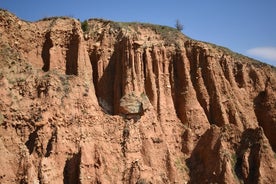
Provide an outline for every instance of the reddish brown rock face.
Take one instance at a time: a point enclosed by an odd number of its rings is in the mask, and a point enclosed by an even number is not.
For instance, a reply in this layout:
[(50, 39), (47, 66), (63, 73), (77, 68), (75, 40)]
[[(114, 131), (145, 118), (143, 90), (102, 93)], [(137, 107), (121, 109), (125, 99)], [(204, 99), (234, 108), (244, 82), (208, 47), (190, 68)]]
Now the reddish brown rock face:
[(0, 163), (4, 169), (0, 169), (0, 183), (163, 183), (275, 183), (276, 163), (275, 155), (276, 105), (276, 70), (272, 67), (234, 53), (225, 48), (189, 39), (179, 32), (172, 28), (147, 24), (121, 23), (94, 19), (88, 21), (89, 29), (84, 34), (79, 21), (68, 18), (53, 18), (31, 23), (23, 21), (8, 12), (0, 10), (0, 32), (1, 36), (0, 55)]

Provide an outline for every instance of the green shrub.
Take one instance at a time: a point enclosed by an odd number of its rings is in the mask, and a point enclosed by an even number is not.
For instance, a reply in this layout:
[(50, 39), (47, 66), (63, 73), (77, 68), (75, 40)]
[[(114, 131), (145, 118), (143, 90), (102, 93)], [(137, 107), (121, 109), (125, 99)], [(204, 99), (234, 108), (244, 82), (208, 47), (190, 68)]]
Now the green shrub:
[(87, 32), (89, 29), (88, 21), (86, 20), (81, 23), (81, 27), (83, 31), (83, 32)]

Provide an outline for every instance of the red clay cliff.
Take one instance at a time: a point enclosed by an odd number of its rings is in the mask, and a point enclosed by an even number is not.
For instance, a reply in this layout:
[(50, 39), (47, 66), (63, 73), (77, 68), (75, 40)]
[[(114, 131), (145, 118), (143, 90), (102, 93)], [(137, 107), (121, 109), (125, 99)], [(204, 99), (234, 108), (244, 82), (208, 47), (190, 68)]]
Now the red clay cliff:
[(164, 26), (138, 23), (119, 23), (98, 19), (89, 19), (87, 30), (81, 30), (81, 22), (68, 17), (55, 17), (33, 22), (28, 22), (21, 20), (7, 11), (0, 10), (0, 33), (1, 37), (0, 48), (0, 122), (0, 183), (66, 183), (139, 184), (172, 183), (276, 183), (276, 133), (276, 68), (246, 57), (219, 46), (190, 39), (175, 29)]

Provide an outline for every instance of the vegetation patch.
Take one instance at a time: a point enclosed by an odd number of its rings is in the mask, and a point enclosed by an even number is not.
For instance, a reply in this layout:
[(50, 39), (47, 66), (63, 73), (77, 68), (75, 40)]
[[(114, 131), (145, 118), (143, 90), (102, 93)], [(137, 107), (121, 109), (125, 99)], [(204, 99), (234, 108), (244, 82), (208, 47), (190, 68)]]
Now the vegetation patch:
[(73, 17), (69, 16), (55, 16), (51, 17), (45, 17), (37, 21), (47, 21), (60, 19), (64, 20), (69, 19), (73, 19)]
[(152, 24), (148, 23), (132, 22), (114, 22), (109, 20), (99, 19), (90, 19), (87, 21), (91, 21), (93, 20), (101, 22), (105, 25), (109, 25), (108, 24), (115, 30), (120, 31), (124, 30), (130, 33), (136, 34), (140, 34), (139, 32), (139, 28), (142, 29), (150, 29), (156, 33), (156, 34), (160, 35), (161, 39), (165, 40), (165, 44), (169, 45), (172, 44), (177, 44), (177, 40), (181, 37), (188, 38), (188, 37), (182, 34), (181, 31), (175, 28), (167, 26)]
[(81, 22), (81, 27), (83, 31), (84, 32), (88, 32), (89, 31), (89, 27), (88, 22), (86, 19), (85, 21)]
[(186, 164), (185, 162), (185, 158), (180, 157), (176, 159), (175, 162), (175, 167), (180, 171), (183, 173), (187, 172), (188, 173), (189, 173), (189, 169)]
[(240, 162), (240, 158), (237, 157), (237, 154), (233, 153), (231, 157), (232, 172), (234, 177), (235, 177), (236, 181), (242, 182), (241, 181), (241, 179), (239, 177), (239, 173), (238, 173), (240, 169), (239, 167), (240, 163), (238, 162)]
[(70, 76), (64, 75), (60, 75), (59, 78), (62, 84), (64, 93), (67, 98), (67, 95), (70, 91), (70, 89), (71, 91), (69, 82)]
[(128, 22), (130, 23), (116, 23), (122, 25), (122, 27), (128, 27), (128, 26), (134, 29), (134, 30), (138, 30), (138, 28), (148, 29), (146, 28), (148, 28), (152, 30), (157, 34), (161, 36), (161, 38), (165, 40), (166, 44), (172, 44), (176, 43), (176, 41), (180, 36), (184, 36), (183, 35), (180, 31), (175, 28), (174, 28), (167, 26), (158, 25), (146, 23), (132, 22)]
[(0, 113), (0, 124), (1, 126), (4, 121), (4, 117), (2, 113)]

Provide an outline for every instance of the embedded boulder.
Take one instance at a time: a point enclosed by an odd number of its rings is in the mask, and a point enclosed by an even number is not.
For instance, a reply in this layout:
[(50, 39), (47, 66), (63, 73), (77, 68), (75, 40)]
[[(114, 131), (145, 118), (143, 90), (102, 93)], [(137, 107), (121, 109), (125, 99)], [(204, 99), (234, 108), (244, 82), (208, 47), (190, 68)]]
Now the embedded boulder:
[(124, 116), (131, 117), (134, 115), (135, 116), (142, 116), (144, 113), (149, 107), (149, 101), (146, 95), (143, 93), (140, 95), (138, 95), (133, 92), (130, 93), (125, 95), (120, 99), (119, 110), (119, 114)]

